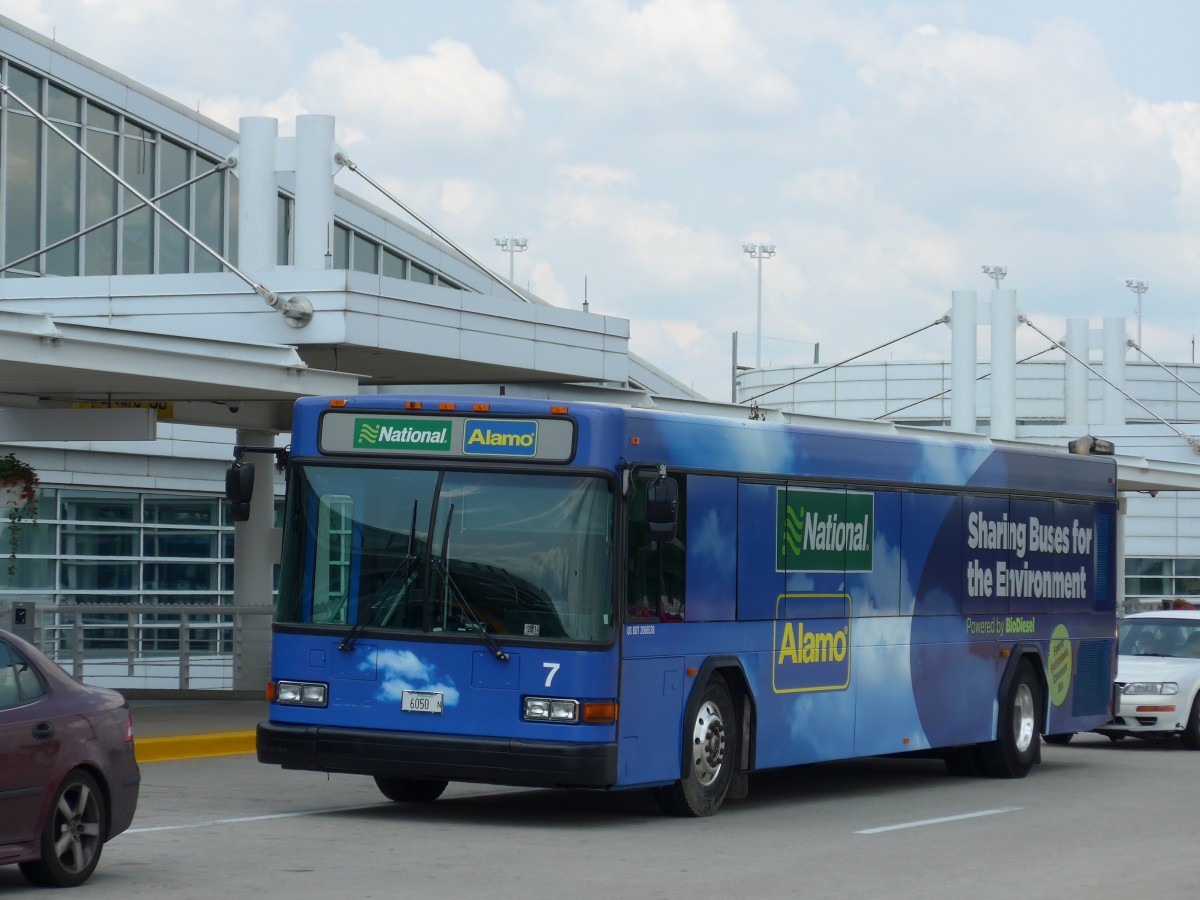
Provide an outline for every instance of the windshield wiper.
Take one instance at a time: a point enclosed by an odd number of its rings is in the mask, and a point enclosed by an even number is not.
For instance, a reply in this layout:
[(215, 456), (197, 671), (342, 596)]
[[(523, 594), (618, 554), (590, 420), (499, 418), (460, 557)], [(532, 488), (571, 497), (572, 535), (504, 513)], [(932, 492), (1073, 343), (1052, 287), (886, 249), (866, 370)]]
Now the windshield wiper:
[(338, 646), (338, 651), (353, 651), (359, 631), (366, 625), (374, 622), (374, 613), (384, 605), (387, 600), (388, 589), (399, 579), (403, 583), (392, 599), (388, 613), (382, 618), (382, 624), (386, 625), (401, 601), (405, 596), (415, 576), (414, 569), (418, 557), (413, 553), (418, 507), (418, 501), (414, 500), (407, 551), (406, 555), (385, 581), (377, 594), (377, 598), (354, 624)]
[(496, 642), (462, 592), (452, 579), (448, 564), (448, 547), (451, 524), (455, 506), (451, 503), (448, 512), (443, 537), (441, 556), (433, 563), (443, 580), (443, 591), (448, 595), (452, 593), (456, 603), (467, 616), (497, 660), (504, 662), (509, 660), (509, 654)]

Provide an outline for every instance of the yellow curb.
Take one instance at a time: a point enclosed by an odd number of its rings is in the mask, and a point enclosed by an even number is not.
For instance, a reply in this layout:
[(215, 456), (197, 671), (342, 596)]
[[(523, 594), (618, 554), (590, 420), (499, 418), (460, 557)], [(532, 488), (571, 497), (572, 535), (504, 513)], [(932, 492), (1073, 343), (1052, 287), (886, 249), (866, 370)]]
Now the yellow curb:
[(135, 740), (135, 756), (139, 763), (254, 753), (256, 752), (256, 734), (253, 730), (165, 737), (139, 738)]

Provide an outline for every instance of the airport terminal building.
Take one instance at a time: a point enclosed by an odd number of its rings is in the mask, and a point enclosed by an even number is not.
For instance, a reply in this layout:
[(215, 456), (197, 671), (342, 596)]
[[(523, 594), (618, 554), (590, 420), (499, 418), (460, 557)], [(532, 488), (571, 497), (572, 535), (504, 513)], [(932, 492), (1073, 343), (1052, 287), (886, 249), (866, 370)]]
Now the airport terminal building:
[[(222, 492), (234, 446), (285, 446), (292, 402), (300, 396), (473, 386), (482, 391), (708, 407), (706, 400), (628, 349), (629, 323), (623, 319), (554, 307), (474, 262), (465, 252), (399, 207), (385, 209), (334, 183), (328, 160), (355, 175), (358, 169), (333, 143), (333, 119), (322, 115), (297, 117), (294, 137), (282, 137), (274, 119), (249, 118), (233, 131), (6, 18), (0, 22), (0, 378), (0, 450), (32, 465), (40, 477), (36, 522), (21, 510), (4, 527), (10, 566), (0, 586), (2, 624), (19, 624), (78, 667), (99, 655), (110, 665), (87, 675), (118, 687), (256, 689), (262, 684), (273, 574), (269, 566), (233, 566), (235, 546), (269, 549), (272, 535), (232, 521)], [(740, 374), (737, 393), (787, 413), (887, 420), (946, 427), (940, 399), (924, 400), (948, 385), (944, 363), (847, 367), (783, 390), (805, 371), (769, 368)], [(1200, 501), (1175, 493), (1129, 499), (1126, 593), (1140, 603), (1200, 595)], [(1074, 427), (1061, 408), (1062, 362), (1026, 368), (1018, 381), (1018, 439), (1059, 443)], [(1132, 416), (1094, 433), (1114, 439), (1120, 452), (1193, 464), (1194, 452), (1158, 423)], [(1172, 396), (1149, 399), (1171, 422), (1196, 422), (1200, 399), (1174, 387)], [(1148, 364), (1129, 363), (1131, 391), (1167, 389)], [(1200, 369), (1173, 367), (1187, 383), (1200, 383)], [(229, 666), (229, 655), (259, 660), (255, 666)], [(146, 207), (148, 198), (192, 235)], [(894, 414), (900, 398), (923, 401)]]

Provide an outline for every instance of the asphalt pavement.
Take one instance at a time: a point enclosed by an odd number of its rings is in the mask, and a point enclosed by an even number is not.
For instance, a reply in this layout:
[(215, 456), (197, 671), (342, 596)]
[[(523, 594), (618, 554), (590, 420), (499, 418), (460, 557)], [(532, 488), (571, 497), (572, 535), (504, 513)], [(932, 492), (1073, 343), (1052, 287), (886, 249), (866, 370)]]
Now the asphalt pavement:
[(252, 753), (256, 751), (255, 730), (257, 723), (268, 718), (268, 703), (264, 700), (135, 700), (129, 700), (133, 721), (136, 756), (139, 763)]

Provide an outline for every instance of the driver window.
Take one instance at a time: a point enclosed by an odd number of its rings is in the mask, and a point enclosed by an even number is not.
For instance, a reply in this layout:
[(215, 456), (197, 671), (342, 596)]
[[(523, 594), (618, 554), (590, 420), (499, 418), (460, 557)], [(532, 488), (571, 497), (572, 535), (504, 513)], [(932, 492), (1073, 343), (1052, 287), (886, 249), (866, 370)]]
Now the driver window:
[(678, 481), (678, 520), (675, 538), (669, 542), (655, 542), (650, 539), (646, 513), (647, 481), (635, 481), (634, 492), (628, 505), (627, 540), (628, 579), (627, 586), (627, 617), (631, 619), (677, 622), (685, 620), (687, 480), (685, 475), (672, 475)]

